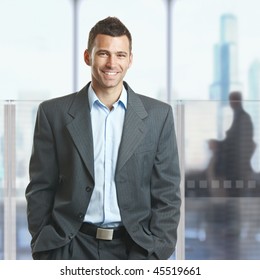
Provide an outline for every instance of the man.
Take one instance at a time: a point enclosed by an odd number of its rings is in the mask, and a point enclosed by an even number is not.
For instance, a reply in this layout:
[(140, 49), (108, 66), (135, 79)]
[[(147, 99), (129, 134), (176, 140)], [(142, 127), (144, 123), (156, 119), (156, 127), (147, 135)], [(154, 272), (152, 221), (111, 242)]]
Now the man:
[(123, 79), (132, 62), (132, 38), (127, 28), (117, 18), (109, 17), (98, 22), (91, 30), (89, 35), (88, 48), (84, 54), (85, 63), (91, 67), (91, 83), (78, 92), (67, 96), (44, 102), (39, 106), (34, 135), (33, 149), (30, 164), (30, 182), (26, 190), (26, 196), (28, 204), (28, 219), (29, 229), (32, 236), (32, 251), (34, 259), (168, 259), (173, 252), (176, 242), (176, 232), (180, 214), (180, 197), (179, 188), (180, 176), (172, 110), (169, 105), (135, 93)]

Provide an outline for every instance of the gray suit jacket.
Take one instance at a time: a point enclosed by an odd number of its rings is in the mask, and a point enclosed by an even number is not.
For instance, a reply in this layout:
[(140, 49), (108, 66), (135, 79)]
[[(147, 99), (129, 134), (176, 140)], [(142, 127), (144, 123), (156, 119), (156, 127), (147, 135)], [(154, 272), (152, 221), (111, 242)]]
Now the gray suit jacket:
[[(39, 107), (36, 121), (32, 153), (30, 163), (30, 182), (26, 190), (28, 222), (30, 232), (32, 236), (32, 252), (46, 251), (65, 245), (76, 235), (83, 221), (95, 184), (93, 152), (93, 144), (89, 104), (87, 96), (88, 85), (79, 92), (43, 102)], [(156, 254), (159, 259), (166, 259), (173, 253), (176, 243), (177, 236), (176, 232), (180, 214), (180, 197), (179, 184), (180, 180), (179, 163), (172, 110), (169, 105), (135, 93), (125, 82), (124, 84), (128, 93), (128, 101), (115, 178), (119, 205), (122, 221), (132, 239), (150, 254)]]

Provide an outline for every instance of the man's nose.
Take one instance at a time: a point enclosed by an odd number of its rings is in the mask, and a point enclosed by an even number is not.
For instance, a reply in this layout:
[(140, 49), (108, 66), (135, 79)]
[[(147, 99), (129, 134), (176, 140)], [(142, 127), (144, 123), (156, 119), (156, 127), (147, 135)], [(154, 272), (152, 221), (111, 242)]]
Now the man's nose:
[(114, 55), (110, 55), (107, 60), (107, 66), (109, 67), (113, 67), (116, 63), (116, 57)]

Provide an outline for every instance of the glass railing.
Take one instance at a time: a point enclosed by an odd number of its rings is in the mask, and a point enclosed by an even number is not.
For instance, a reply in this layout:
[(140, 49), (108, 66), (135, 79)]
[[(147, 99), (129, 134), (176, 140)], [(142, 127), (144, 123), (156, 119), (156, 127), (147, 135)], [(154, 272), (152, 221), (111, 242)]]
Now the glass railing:
[[(244, 110), (234, 111), (228, 103), (208, 101), (176, 101), (172, 103), (175, 115), (175, 121), (182, 175), (183, 179), (181, 184), (183, 201), (176, 254), (173, 256), (179, 259), (260, 259), (260, 222), (259, 218), (260, 208), (260, 105), (258, 101), (243, 101)], [(24, 193), (29, 180), (28, 175), (28, 167), (32, 144), (32, 139), (36, 113), (39, 101), (1, 101), (0, 106), (0, 206), (0, 259), (31, 259), (30, 244), (30, 236), (27, 228), (26, 211), (26, 203)]]
[[(223, 102), (186, 101), (183, 105), (183, 117), (181, 121), (183, 128), (181, 145), (183, 151), (182, 158), (184, 167), (185, 207), (185, 259), (260, 259), (260, 222), (259, 218), (260, 202), (260, 103), (256, 101), (246, 101), (242, 103), (236, 102), (231, 104)], [(180, 122), (180, 118), (176, 117), (176, 123)], [(177, 108), (181, 105), (177, 103)]]
[(29, 158), (31, 153), (32, 143), (32, 138), (37, 108), (40, 101), (2, 101), (0, 104), (0, 112), (1, 116), (0, 131), (1, 146), (0, 157), (0, 243), (0, 259), (31, 259), (30, 246), (30, 236), (27, 227), (26, 213), (25, 190), (29, 180), (28, 172)]

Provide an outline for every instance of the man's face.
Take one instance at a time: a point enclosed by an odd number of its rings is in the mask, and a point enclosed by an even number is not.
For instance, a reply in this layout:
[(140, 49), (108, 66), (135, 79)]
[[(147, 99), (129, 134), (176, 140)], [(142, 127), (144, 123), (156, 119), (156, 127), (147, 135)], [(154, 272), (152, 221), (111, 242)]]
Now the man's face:
[(91, 51), (86, 50), (84, 56), (85, 62), (91, 67), (92, 81), (92, 85), (95, 91), (100, 90), (104, 91), (110, 89), (122, 88), (123, 79), (128, 69), (131, 65), (132, 61), (132, 55), (129, 48), (129, 41), (127, 36), (114, 37), (102, 34), (98, 34), (95, 39), (93, 47)]

